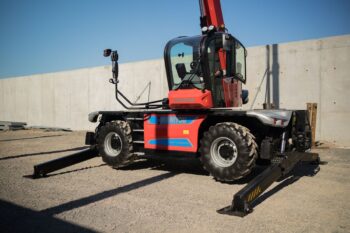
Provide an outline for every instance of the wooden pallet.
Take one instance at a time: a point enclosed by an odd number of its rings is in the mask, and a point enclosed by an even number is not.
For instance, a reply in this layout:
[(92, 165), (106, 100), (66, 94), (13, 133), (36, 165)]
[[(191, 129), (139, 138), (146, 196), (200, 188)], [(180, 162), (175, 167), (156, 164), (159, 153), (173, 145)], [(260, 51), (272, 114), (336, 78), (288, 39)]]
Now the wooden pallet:
[(309, 121), (311, 125), (312, 135), (312, 147), (316, 146), (315, 145), (316, 126), (317, 114), (317, 103), (307, 103), (307, 109), (309, 113)]

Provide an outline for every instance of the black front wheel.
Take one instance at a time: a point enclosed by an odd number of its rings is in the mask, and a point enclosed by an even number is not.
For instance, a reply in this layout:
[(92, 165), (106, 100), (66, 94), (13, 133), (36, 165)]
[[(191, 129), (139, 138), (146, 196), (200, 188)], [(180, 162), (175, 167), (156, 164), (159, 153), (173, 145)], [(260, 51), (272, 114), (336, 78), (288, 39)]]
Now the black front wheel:
[(99, 153), (102, 157), (103, 161), (109, 165), (114, 167), (118, 167), (127, 163), (132, 160), (133, 154), (133, 148), (132, 143), (131, 130), (130, 126), (127, 122), (118, 120), (114, 121), (108, 122), (99, 129), (98, 136), (97, 140)]
[(205, 169), (217, 180), (227, 182), (239, 179), (249, 174), (255, 164), (255, 161), (257, 157), (257, 145), (254, 140), (254, 136), (250, 133), (248, 129), (235, 123), (229, 122), (225, 122), (211, 126), (207, 132), (205, 132), (200, 142), (200, 152), (201, 154), (200, 159)]

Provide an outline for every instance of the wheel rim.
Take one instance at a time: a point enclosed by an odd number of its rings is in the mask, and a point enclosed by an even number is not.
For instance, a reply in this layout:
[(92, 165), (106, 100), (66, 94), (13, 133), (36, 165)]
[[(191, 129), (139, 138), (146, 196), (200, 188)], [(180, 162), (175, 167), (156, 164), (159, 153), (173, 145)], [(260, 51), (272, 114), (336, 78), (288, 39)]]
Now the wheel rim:
[(235, 163), (238, 156), (238, 152), (236, 144), (230, 138), (226, 137), (220, 137), (216, 139), (215, 139), (211, 145), (210, 152), (211, 152), (211, 156), (214, 161), (218, 166), (223, 167), (228, 167), (234, 164)]
[(119, 155), (121, 153), (123, 144), (120, 136), (115, 132), (111, 132), (107, 134), (107, 135), (104, 142), (104, 146), (106, 153), (110, 156), (115, 157)]

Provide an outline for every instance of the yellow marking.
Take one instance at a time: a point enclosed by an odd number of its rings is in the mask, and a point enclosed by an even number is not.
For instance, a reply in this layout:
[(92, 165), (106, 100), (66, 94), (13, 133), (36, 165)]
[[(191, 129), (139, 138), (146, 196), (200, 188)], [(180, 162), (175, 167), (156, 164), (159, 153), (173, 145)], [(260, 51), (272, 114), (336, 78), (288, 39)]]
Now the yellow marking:
[(258, 187), (253, 190), (248, 196), (247, 201), (250, 202), (256, 198), (261, 192), (261, 189), (259, 185)]
[(183, 134), (185, 135), (189, 135), (189, 130), (183, 130)]

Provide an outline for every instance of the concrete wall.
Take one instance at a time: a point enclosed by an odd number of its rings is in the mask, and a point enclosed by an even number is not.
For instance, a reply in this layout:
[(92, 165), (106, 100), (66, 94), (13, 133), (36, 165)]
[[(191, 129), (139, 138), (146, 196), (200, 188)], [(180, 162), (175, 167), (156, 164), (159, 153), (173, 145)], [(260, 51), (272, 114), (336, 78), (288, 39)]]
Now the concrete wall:
[[(115, 91), (114, 86), (108, 82), (111, 77), (111, 66), (98, 67), (44, 74), (0, 80), (0, 120), (19, 121), (23, 121), (31, 125), (66, 127), (74, 129), (92, 129), (95, 127), (86, 119), (89, 112), (100, 110), (116, 110), (121, 108), (115, 99)], [(120, 89), (133, 101), (140, 102), (159, 98), (159, 96), (166, 96), (167, 90), (167, 86), (164, 68), (162, 60), (151, 60), (149, 61), (137, 62), (120, 65)]]
[[(250, 90), (250, 102), (243, 108), (261, 108), (266, 98), (266, 92), (270, 94), (272, 103), (282, 108), (305, 109), (306, 102), (318, 102), (317, 133), (315, 137), (319, 140), (325, 140), (343, 145), (350, 146), (350, 128), (349, 123), (350, 111), (347, 105), (347, 97), (350, 87), (350, 35), (280, 44), (255, 47), (248, 48), (247, 69), (248, 80), (247, 85), (242, 88)], [(76, 70), (34, 75), (0, 80), (0, 120), (15, 121), (24, 121), (31, 125), (39, 125), (63, 127), (68, 127), (74, 129), (93, 129), (94, 125), (87, 121), (87, 113), (98, 110), (116, 110), (121, 108), (114, 98), (114, 86), (107, 81), (111, 76), (111, 66), (103, 66)], [(133, 101), (138, 102), (163, 98), (167, 96), (167, 84), (163, 59), (120, 64), (120, 89)]]
[[(343, 145), (350, 146), (350, 111), (347, 98), (350, 88), (350, 35), (342, 36), (320, 39), (257, 47), (248, 49), (248, 82), (246, 88), (251, 91), (249, 107), (254, 103), (253, 108), (261, 108), (265, 98), (266, 90), (271, 90), (271, 100), (282, 108), (305, 108), (305, 102), (313, 102), (318, 103), (318, 110), (316, 138), (319, 140), (325, 140)], [(263, 78), (264, 72), (268, 70), (267, 75)], [(256, 102), (253, 101), (257, 92)], [(266, 88), (268, 82), (270, 88)]]

